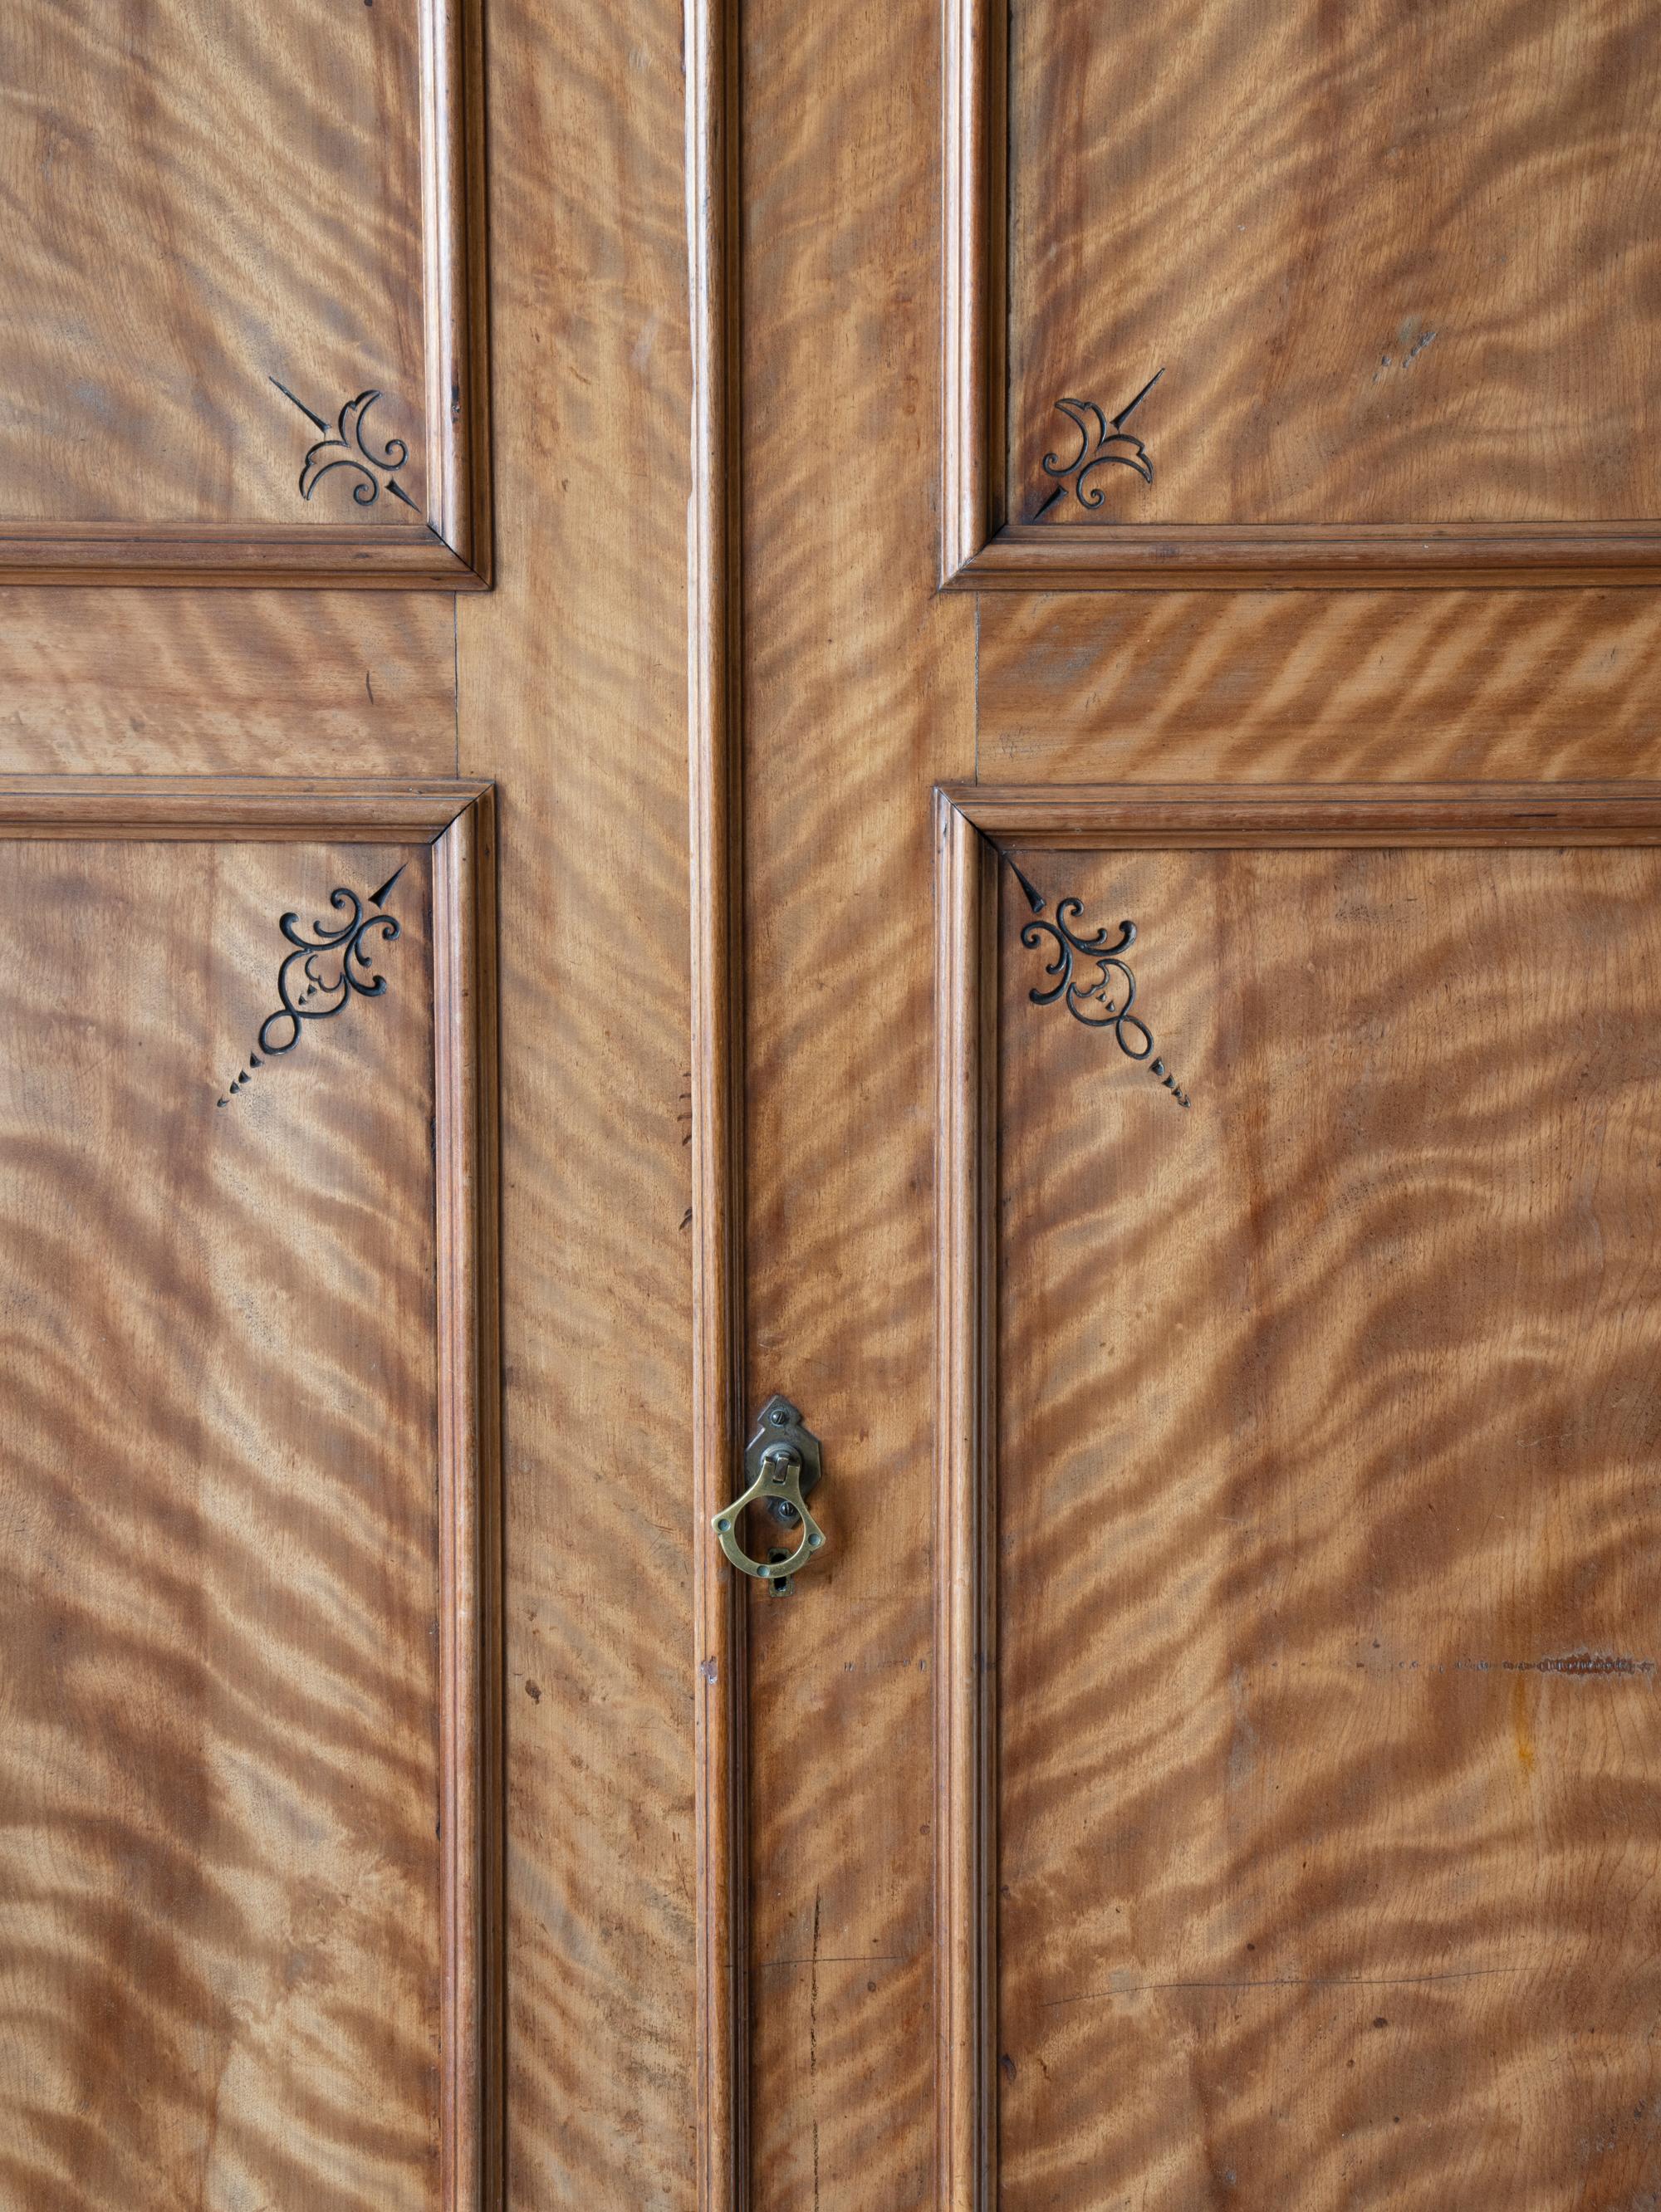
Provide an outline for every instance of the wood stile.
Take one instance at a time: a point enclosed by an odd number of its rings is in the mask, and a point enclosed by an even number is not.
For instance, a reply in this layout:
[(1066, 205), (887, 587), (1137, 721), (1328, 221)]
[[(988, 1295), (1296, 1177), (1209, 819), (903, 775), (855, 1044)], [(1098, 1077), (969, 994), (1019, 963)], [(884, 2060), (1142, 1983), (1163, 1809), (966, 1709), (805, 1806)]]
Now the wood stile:
[(992, 0), (949, 0), (944, 12), (945, 36), (942, 76), (942, 465), (940, 583), (951, 588), (963, 580), (1001, 527), (1001, 488), (1005, 479), (1006, 276), (1007, 135), (1003, 116), (1007, 57), (1007, 8)]
[(485, 171), (484, 64), (482, 0), (424, 0), (422, 10), (423, 194), (427, 422), (430, 450), (428, 527), (454, 557), (448, 580), (454, 590), (488, 589), (493, 572)]
[(784, 1392), (824, 1443), (824, 1557), (785, 1603), (749, 1602), (750, 2212), (928, 2202), (936, 2151), (932, 1620), (937, 1555), (932, 1342), (934, 937), (930, 924), (933, 786), (974, 773), (974, 605), (962, 594), (939, 594), (942, 12), (933, 0), (804, 20), (790, 0), (766, 0), (743, 11), (743, 607), (747, 1408)]
[(459, 772), (493, 780), (500, 792), (504, 1356), (508, 2015), (505, 2066), (509, 2202), (691, 2204), (697, 2191), (697, 1706), (692, 1384), (691, 1152), (699, 1140), (688, 1024), (688, 237), (683, 12), (654, 0), (491, 0), (488, 10), (492, 436), (498, 560), (493, 587), (456, 605)]

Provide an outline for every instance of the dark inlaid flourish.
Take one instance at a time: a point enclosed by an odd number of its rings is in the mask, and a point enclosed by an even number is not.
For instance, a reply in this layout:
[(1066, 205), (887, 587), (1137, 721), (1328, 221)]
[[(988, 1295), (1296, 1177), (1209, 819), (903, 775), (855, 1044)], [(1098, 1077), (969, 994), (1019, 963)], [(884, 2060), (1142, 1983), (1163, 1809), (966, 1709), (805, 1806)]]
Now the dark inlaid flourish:
[(1094, 401), (1064, 396), (1056, 402), (1056, 410), (1066, 416), (1079, 433), (1079, 450), (1068, 458), (1053, 451), (1043, 455), (1042, 465), (1046, 474), (1057, 480), (1054, 489), (1028, 519), (1036, 523), (1071, 490), (1074, 504), (1093, 514), (1104, 507), (1105, 495), (1101, 484), (1092, 481), (1096, 471), (1111, 465), (1125, 466), (1151, 485), (1154, 476), (1153, 464), (1144, 442), (1123, 427), (1165, 373), (1163, 366), (1115, 416), (1109, 418)]
[(223, 1109), (266, 1060), (289, 1052), (298, 1042), (305, 1023), (328, 1018), (340, 1012), (354, 996), (377, 997), (386, 990), (386, 978), (374, 970), (371, 936), (390, 942), (401, 934), (399, 920), (380, 909), (404, 870), (402, 866), (368, 896), (368, 905), (345, 886), (332, 891), (330, 905), (344, 918), (338, 923), (315, 919), (308, 934), (294, 910), (279, 918), (280, 933), (293, 948), (280, 963), (276, 984), (280, 1004), (264, 1021), (258, 1034), (257, 1048), (216, 1103)]
[(358, 393), (341, 407), (335, 430), (273, 376), (271, 383), (323, 434), (305, 453), (298, 483), (299, 491), (307, 501), (322, 477), (344, 468), (353, 476), (351, 496), (362, 507), (375, 504), (382, 488), (417, 513), (415, 502), (398, 481), (395, 471), (408, 461), (408, 446), (402, 439), (391, 439), (377, 452), (366, 437), (365, 419), (381, 393), (374, 388)]
[[(1033, 988), (1029, 994), (1032, 1004), (1045, 1006), (1064, 998), (1067, 1009), (1082, 1025), (1112, 1030), (1122, 1051), (1132, 1060), (1149, 1064), (1150, 1071), (1184, 1109), (1191, 1101), (1154, 1052), (1154, 1037), (1142, 1018), (1133, 1012), (1137, 987), (1134, 973), (1123, 957), (1138, 935), (1134, 921), (1122, 921), (1117, 939), (1110, 943), (1106, 927), (1086, 937), (1071, 926), (1083, 915), (1082, 902), (1070, 896), (1057, 902), (1053, 920), (1033, 919), (1022, 925), (1022, 945), (1036, 950), (1048, 942), (1055, 950), (1043, 971), (1057, 979), (1050, 989)], [(1047, 902), (1012, 860), (1009, 864), (1036, 918), (1044, 915)], [(1093, 981), (1080, 982), (1075, 976), (1075, 964), (1081, 957), (1097, 970)]]

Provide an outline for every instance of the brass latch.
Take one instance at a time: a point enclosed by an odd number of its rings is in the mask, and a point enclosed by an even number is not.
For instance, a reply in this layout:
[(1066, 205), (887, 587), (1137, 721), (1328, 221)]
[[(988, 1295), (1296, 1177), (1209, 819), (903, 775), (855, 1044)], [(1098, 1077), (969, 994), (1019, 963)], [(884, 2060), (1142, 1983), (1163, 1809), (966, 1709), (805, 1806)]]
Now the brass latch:
[[(820, 1443), (805, 1426), (798, 1409), (776, 1394), (764, 1407), (745, 1449), (744, 1467), (749, 1486), (729, 1505), (713, 1516), (713, 1525), (726, 1558), (740, 1571), (767, 1584), (776, 1596), (788, 1594), (793, 1578), (824, 1547), (824, 1536), (806, 1506), (806, 1497), (821, 1480), (822, 1459)], [(794, 1550), (771, 1549), (767, 1561), (754, 1560), (744, 1549), (738, 1534), (746, 1508), (757, 1504), (782, 1528), (800, 1532)]]

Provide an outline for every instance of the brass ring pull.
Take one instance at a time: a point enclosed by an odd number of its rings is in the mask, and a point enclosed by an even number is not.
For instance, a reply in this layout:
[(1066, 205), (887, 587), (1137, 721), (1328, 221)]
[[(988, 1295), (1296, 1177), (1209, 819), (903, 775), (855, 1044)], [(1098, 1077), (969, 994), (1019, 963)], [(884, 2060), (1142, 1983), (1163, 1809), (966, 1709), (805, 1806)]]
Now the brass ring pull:
[[(805, 1495), (817, 1485), (822, 1472), (819, 1441), (803, 1426), (800, 1412), (786, 1400), (776, 1395), (763, 1409), (745, 1453), (745, 1472), (751, 1480), (741, 1494), (713, 1517), (712, 1524), (726, 1558), (739, 1571), (768, 1585), (776, 1595), (788, 1593), (792, 1579), (822, 1550), (826, 1539), (807, 1508)], [(795, 1548), (787, 1554), (778, 1550), (766, 1562), (755, 1559), (745, 1551), (738, 1533), (745, 1510), (752, 1505), (759, 1506), (783, 1527), (799, 1531)]]

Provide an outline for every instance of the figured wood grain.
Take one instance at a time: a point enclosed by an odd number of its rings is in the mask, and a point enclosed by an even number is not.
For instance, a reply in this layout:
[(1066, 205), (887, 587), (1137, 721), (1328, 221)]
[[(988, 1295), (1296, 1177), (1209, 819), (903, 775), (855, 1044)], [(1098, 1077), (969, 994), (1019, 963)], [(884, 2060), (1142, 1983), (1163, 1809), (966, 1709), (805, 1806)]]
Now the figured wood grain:
[(1008, 881), (1001, 957), (999, 2203), (1008, 2207), (1227, 2204), (1544, 2207), (1641, 2203), (1659, 2178), (1650, 1926), (1660, 1723), (1652, 1641), (1657, 1277), (1652, 1237), (1661, 1067), (1651, 1021), (1661, 859), (1652, 850), (1097, 852), (1042, 849), (1016, 854), (1043, 893), (1080, 896), (1086, 923), (1135, 917), (1137, 1004), (1193, 1095), (1186, 1114), (1103, 1033), (1029, 1000), (1043, 956), (1019, 942), (1028, 905)]
[(1007, 6), (949, 3), (943, 10), (942, 54), (941, 416), (940, 580), (949, 586), (977, 556), (1004, 519), (1006, 478), (1007, 135), (1005, 111), (1008, 33)]
[[(145, 11), (142, 31), (86, 0), (21, 0), (0, 27), (0, 76), (10, 112), (0, 185), (10, 210), (0, 337), (7, 402), (0, 412), (0, 568), (40, 581), (324, 580), (477, 585), (489, 570), (477, 13), (462, 0), (386, 0), (362, 9), (306, 0), (276, 25), (234, 9), (166, 0)], [(355, 395), (372, 392), (364, 441), (377, 459), (400, 440), (398, 485), (360, 503), (354, 495), (392, 473), (338, 465), (301, 497), (301, 464)]]
[(1207, 524), (1628, 522), (1661, 506), (1652, 447), (1660, 392), (1645, 332), (1661, 270), (1652, 217), (1658, 181), (1649, 118), (1661, 85), (1661, 37), (1639, 0), (1598, 0), (1570, 11), (1512, 0), (1470, 0), (1457, 10), (1404, 11), (1380, 0), (1334, 12), (1306, 0), (1262, 15), (1236, 0), (1135, 12), (1049, 1), (1014, 11), (1010, 69), (1010, 519), (1024, 520), (1046, 478), (1038, 463), (1068, 427), (1050, 411), (1060, 395), (1086, 391), (1112, 416), (1163, 365), (1165, 377), (1132, 421), (1156, 459), (1151, 486), (1122, 467), (1098, 475), (1115, 520)]
[(935, 2148), (933, 2201), (939, 2212), (977, 2212), (993, 2202), (997, 2161), (993, 1999), (996, 1974), (995, 1684), (996, 1674), (997, 1370), (997, 997), (998, 857), (995, 848), (942, 793), (936, 803), (936, 968), (941, 983), (937, 1008), (935, 1210), (935, 1468), (937, 1533), (934, 1745), (935, 1832)]
[(1585, 590), (1545, 592), (1173, 592), (1160, 598), (989, 597), (978, 608), (979, 774), (989, 782), (1304, 781), (1328, 775), (1378, 781), (1654, 777), (1661, 765), (1661, 599), (1650, 593)]
[(0, 571), (27, 585), (91, 587), (120, 586), (367, 590), (434, 588), (456, 593), (484, 589), (489, 580), (447, 546), (429, 526), (402, 532), (321, 524), (301, 530), (286, 524), (256, 529), (156, 526), (140, 522), (55, 528), (50, 536), (29, 525), (9, 525), (0, 519)]
[(451, 1595), (440, 1612), (441, 1762), (444, 1789), (438, 1832), (443, 1848), (443, 2051), (441, 2193), (445, 2206), (504, 2212), (506, 1974), (502, 1466), (501, 1281), (496, 818), (495, 791), (485, 788), (456, 815), (431, 848), (435, 974), (433, 1139), (436, 1163), (435, 1329), (440, 1378), (440, 1586)]
[[(1354, 583), (1654, 581), (1658, 569), (1652, 440), (1658, 393), (1641, 330), (1652, 305), (1654, 158), (1646, 122), (1661, 58), (1648, 13), (1630, 0), (1564, 12), (1495, 0), (1424, 20), (1381, 3), (1335, 15), (1309, 1), (1262, 25), (1246, 6), (1092, 10), (1059, 0), (1010, 11), (998, 0), (949, 0), (946, 105), (944, 575), (982, 591)], [(1070, 395), (1116, 416), (1159, 369), (1165, 373), (1127, 426), (1147, 442), (1153, 477), (1109, 464), (1089, 477), (1093, 514), (1071, 491), (1045, 506), (1080, 440), (1056, 403)]]
[[(212, 2206), (273, 2199), (478, 2212), (493, 2203), (476, 2152), (491, 2093), (477, 2056), (496, 1893), (461, 1771), (490, 1724), (488, 1545), (459, 1554), (445, 1530), (495, 1525), (490, 1437), (489, 1291), (462, 1263), (459, 1224), (493, 1206), (481, 1017), (475, 799), (436, 846), (443, 941), (433, 943), (428, 855), (420, 844), (319, 842), (297, 803), (287, 843), (113, 839), (0, 839), (0, 868), (19, 943), (9, 970), (3, 1104), (11, 1426), (3, 1746), (5, 1887), (21, 1919), (0, 2008), (6, 2193), (21, 2204)], [(276, 999), (277, 915), (344, 882), (365, 890), (401, 866), (385, 993), (315, 1028), (218, 1104)]]
[(737, 154), (739, 13), (727, 0), (700, 0), (686, 12), (685, 76), (690, 346), (692, 408), (688, 593), (689, 842), (691, 1209), (694, 1622), (697, 1710), (697, 2188), (700, 2212), (744, 2212), (749, 2202), (749, 2084), (746, 1603), (741, 1585), (709, 1537), (711, 1521), (732, 1498), (743, 1449), (744, 1098), (742, 815), (743, 793), (739, 228), (741, 204)]
[(457, 753), (453, 607), (435, 596), (86, 591), (13, 587), (0, 592), (0, 770), (72, 774), (354, 773), (370, 776), (453, 774)]
[(391, 836), (429, 844), (443, 836), (465, 811), (483, 802), (490, 787), (476, 780), (374, 781), (322, 778), (306, 780), (244, 777), (134, 778), (124, 776), (58, 776), (15, 774), (0, 776), (0, 834), (11, 838), (81, 839), (93, 834), (107, 840), (292, 842), (298, 834), (338, 842), (378, 843)]
[(1005, 526), (946, 579), (947, 587), (983, 592), (1232, 591), (1243, 589), (1429, 589), (1612, 586), (1653, 588), (1661, 579), (1661, 532), (1650, 523), (1483, 526), (1457, 525), (1119, 526), (1083, 528), (1048, 522)]
[(743, 11), (743, 358), (746, 1413), (783, 1390), (824, 1442), (824, 1558), (783, 1601), (748, 1590), (752, 2212), (883, 2212), (926, 2198), (934, 2157), (932, 1629), (934, 1526), (932, 1474), (932, 783), (972, 768), (972, 624), (965, 601), (936, 597), (938, 526), (932, 495), (938, 436), (940, 13), (926, 0), (820, 13), (770, 0)]
[(1661, 837), (1661, 785), (1635, 781), (1598, 784), (1351, 784), (1333, 782), (1280, 787), (1183, 784), (1094, 787), (947, 786), (940, 794), (998, 842), (1068, 849), (1082, 842), (1122, 850), (1271, 846), (1275, 848), (1417, 845), (1461, 847), (1647, 844)]
[(640, 2212), (691, 2212), (697, 2190), (694, 1675), (688, 1034), (687, 432), (689, 413), (681, 14), (663, 0), (496, 0), (490, 11), (490, 221), (499, 583), (459, 608), (460, 763), (501, 788), (507, 1697), (508, 2202), (517, 2208), (625, 2205)]

